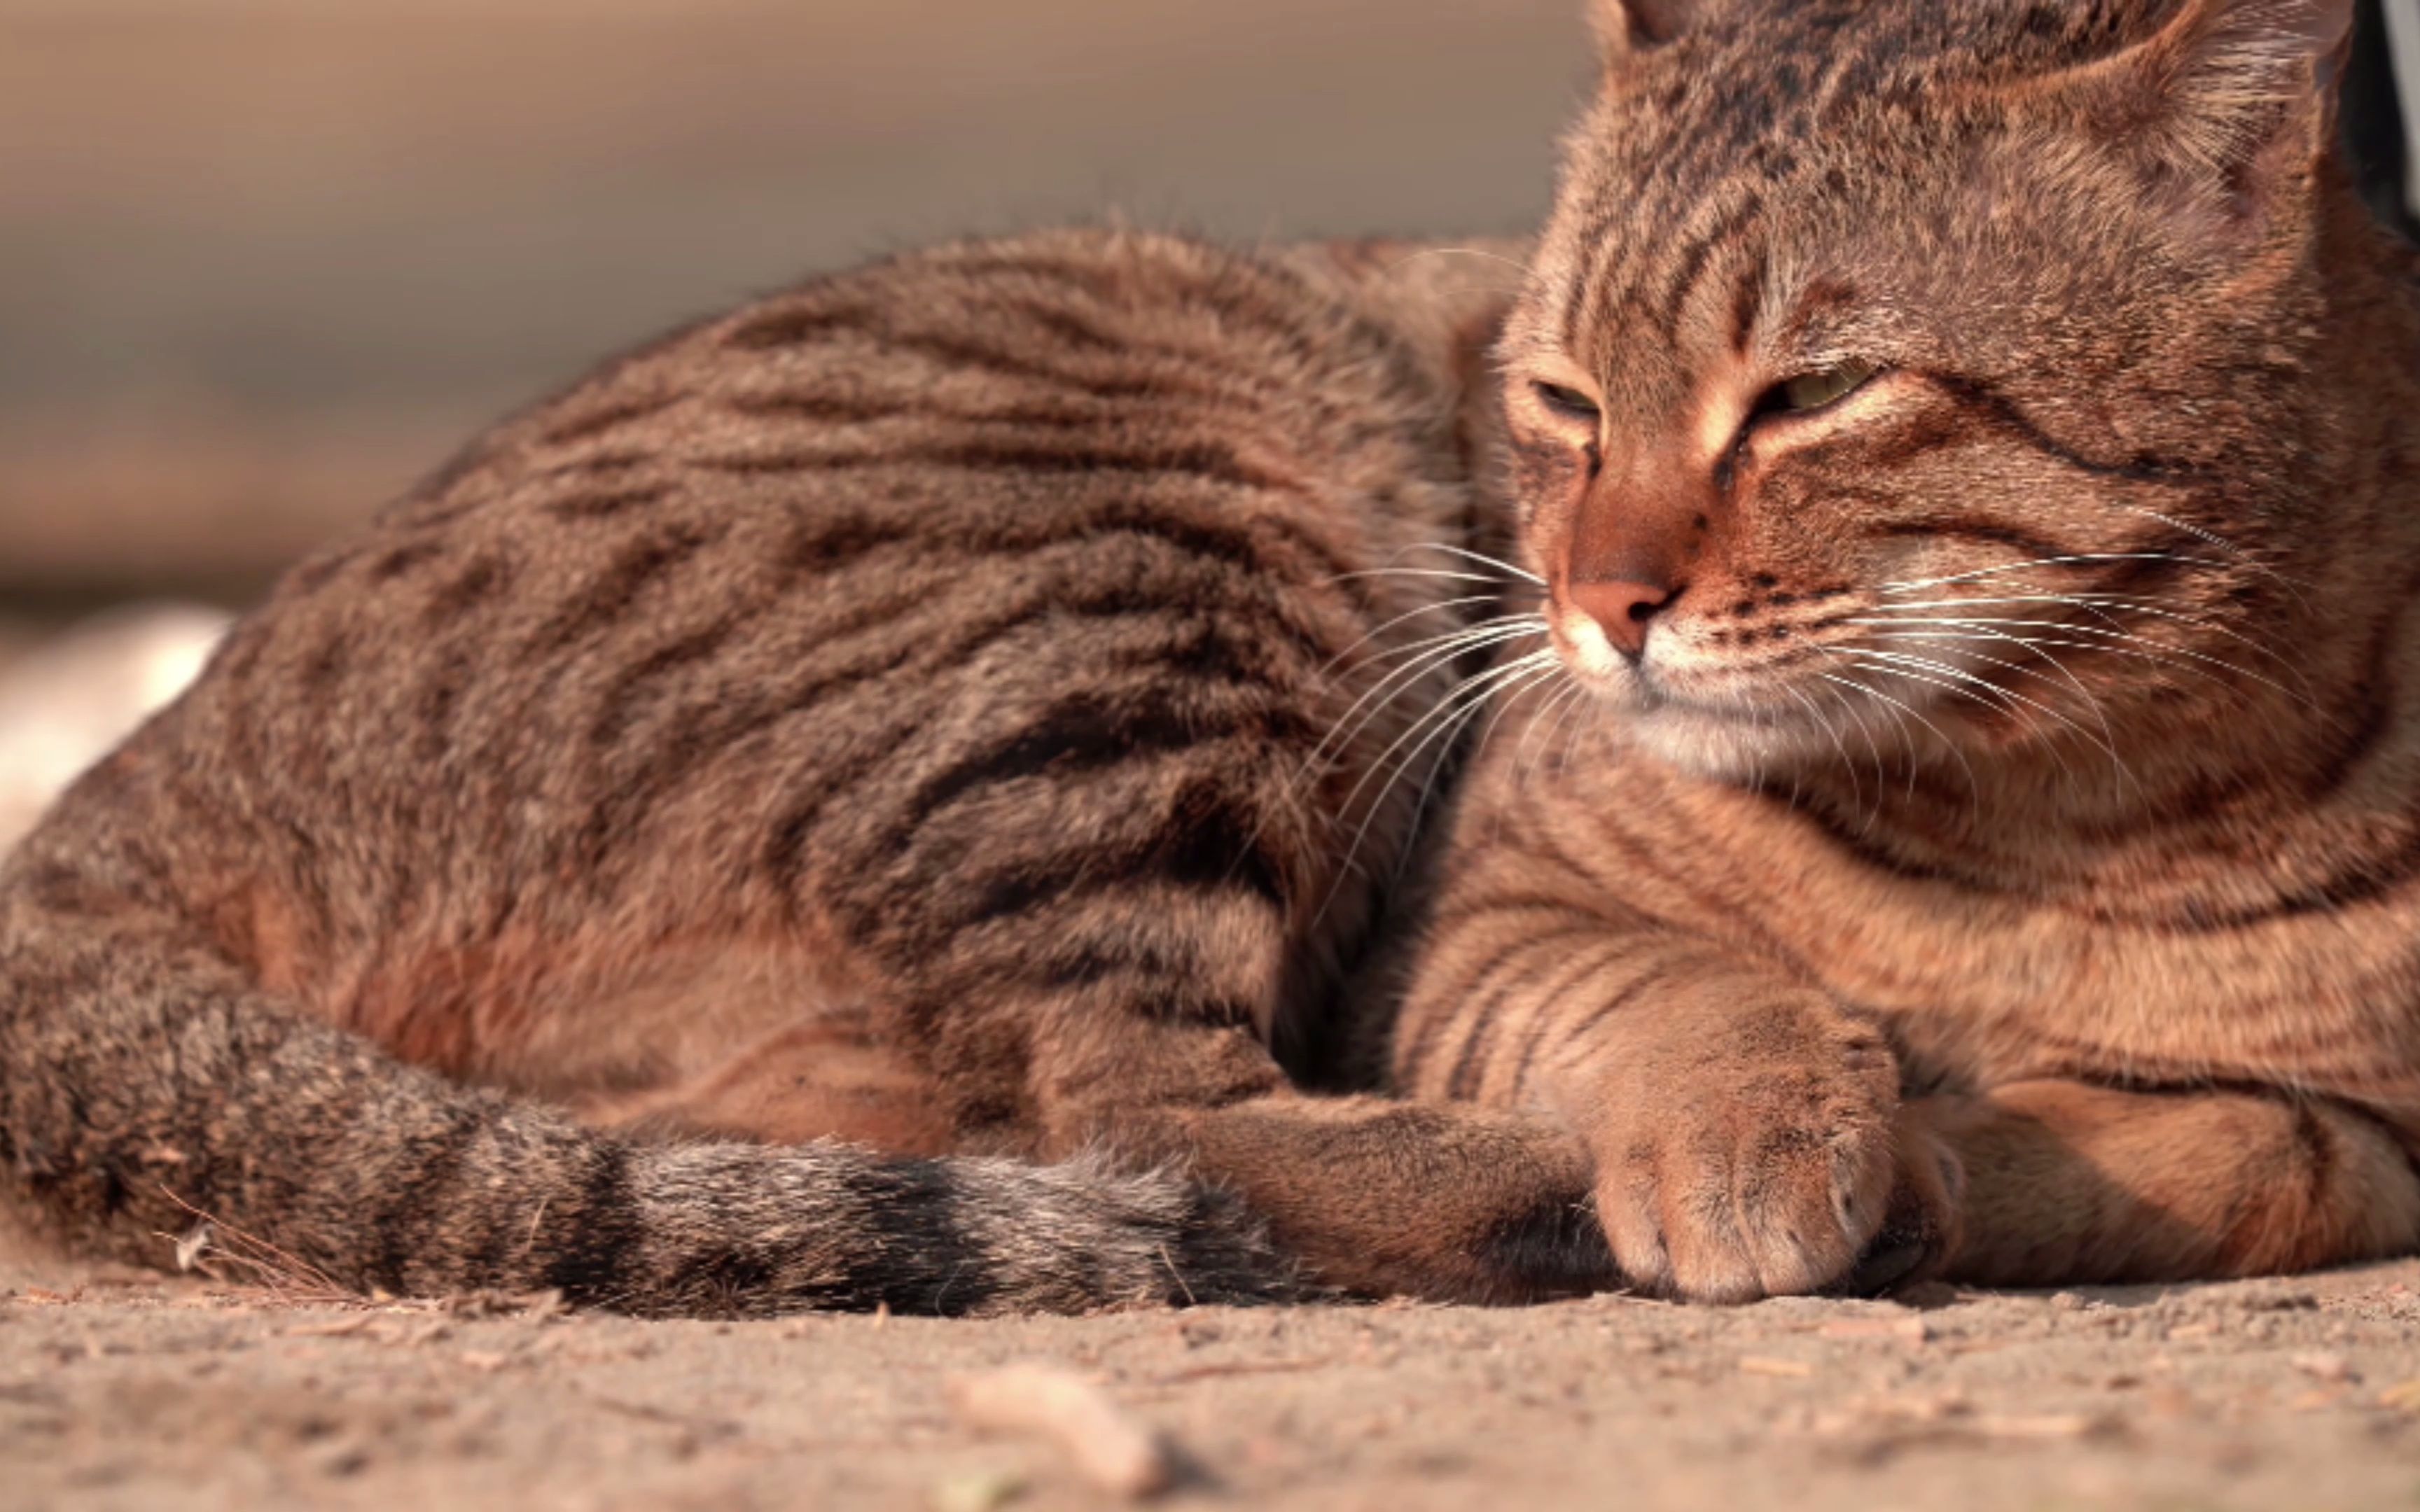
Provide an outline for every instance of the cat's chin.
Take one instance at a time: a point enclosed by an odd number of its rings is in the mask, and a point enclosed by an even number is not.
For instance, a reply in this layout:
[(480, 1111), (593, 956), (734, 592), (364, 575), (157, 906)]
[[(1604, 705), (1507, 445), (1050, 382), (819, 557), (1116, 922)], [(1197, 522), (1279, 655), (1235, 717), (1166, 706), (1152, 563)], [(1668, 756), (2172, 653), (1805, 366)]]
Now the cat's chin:
[(1614, 721), (1628, 744), (1640, 753), (1684, 773), (1715, 781), (1749, 782), (1839, 763), (1843, 758), (1838, 737), (1798, 708), (1745, 708), (1660, 699), (1616, 715)]

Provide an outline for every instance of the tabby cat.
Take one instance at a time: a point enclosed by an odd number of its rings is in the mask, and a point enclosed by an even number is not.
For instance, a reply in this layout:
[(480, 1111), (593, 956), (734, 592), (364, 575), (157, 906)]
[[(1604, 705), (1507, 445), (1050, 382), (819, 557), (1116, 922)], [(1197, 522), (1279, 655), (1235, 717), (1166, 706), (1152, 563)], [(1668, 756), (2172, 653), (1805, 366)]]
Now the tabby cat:
[[(559, 1286), (574, 1300), (664, 1313), (868, 1305), (954, 1312), (1285, 1295), (1306, 1285), (1501, 1301), (1624, 1283), (1705, 1299), (1878, 1283), (1931, 1268), (1987, 1281), (2211, 1274), (2316, 1264), (2411, 1247), (2420, 1211), (2403, 1133), (2420, 1120), (2420, 726), (2403, 700), (2420, 527), (2420, 312), (2410, 258), (2371, 230), (2327, 147), (2341, 0), (1602, 1), (1606, 78), (1504, 340), (1501, 404), (1476, 360), (1503, 308), (1388, 251), (1242, 256), (1160, 238), (1083, 233), (946, 249), (818, 284), (695, 329), (507, 424), (357, 541), (300, 568), (184, 701), (87, 778), (0, 876), (0, 1149), (16, 1196), (84, 1242), (155, 1259), (198, 1211), (356, 1287)], [(1388, 882), (1412, 861), (1420, 792), (1396, 771), (1493, 687), (1508, 690), (1457, 816), (1399, 1016), (1366, 990)], [(1538, 614), (1499, 609), (1484, 456), (1500, 422)], [(1277, 1059), (1343, 1038), (1416, 1102), (1298, 1094)], [(1457, 652), (1544, 641), (1449, 692)]]
[(2412, 1251), (2420, 1233), (2420, 265), (2365, 214), (2330, 144), (2352, 0), (1716, 0), (1604, 6), (1608, 68), (1503, 348), (1527, 560), (1543, 581), (1542, 659), (1570, 673), (1504, 719), (1472, 782), (1423, 965), (1390, 1047), (1400, 1083), (1420, 1097), (1549, 1112), (1583, 1133), (1595, 1156), (1597, 1209), (1625, 1275), (1686, 1297), (1730, 1300), (1823, 1286), (1848, 1268), (1896, 1208), (1962, 1280), (2030, 1284), (2244, 1275)]
[(236, 631), (191, 693), (82, 780), (0, 874), (0, 1166), (16, 1199), (84, 1246), (157, 1262), (205, 1215), (225, 1243), (356, 1288), (559, 1288), (571, 1301), (649, 1313), (764, 1313), (820, 1305), (957, 1313), (1282, 1296), (1305, 1284), (1508, 1300), (1612, 1281), (1579, 1144), (1544, 1119), (1295, 1094), (1270, 1046), (1313, 1041), (1411, 841), (1418, 783), (1390, 779), (1407, 720), (1451, 687), (1446, 661), (1492, 597), (1452, 569), (1493, 539), (1473, 476), (1494, 409), (1484, 357), (1506, 301), (1486, 264), (1371, 246), (1252, 257), (1153, 235), (1077, 232), (948, 247), (811, 285), (678, 334), (500, 427), (357, 538), (307, 561)]

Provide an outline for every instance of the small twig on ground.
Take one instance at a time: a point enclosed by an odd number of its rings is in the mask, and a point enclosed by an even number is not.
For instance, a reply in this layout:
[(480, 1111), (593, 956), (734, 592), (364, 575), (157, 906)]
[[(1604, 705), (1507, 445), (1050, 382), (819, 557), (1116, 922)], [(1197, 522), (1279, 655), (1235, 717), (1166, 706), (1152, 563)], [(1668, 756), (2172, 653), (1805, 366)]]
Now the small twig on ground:
[[(269, 1292), (281, 1304), (295, 1306), (360, 1304), (365, 1300), (306, 1261), (193, 1205), (163, 1186), (160, 1192), (169, 1202), (194, 1219), (194, 1227), (181, 1236), (160, 1235), (174, 1244), (178, 1270), (230, 1284), (253, 1286)], [(237, 1274), (223, 1273), (230, 1266)]]
[(1102, 1491), (1130, 1499), (1146, 1498), (1167, 1489), (1175, 1480), (1176, 1459), (1164, 1437), (1131, 1418), (1091, 1381), (1064, 1370), (1044, 1365), (1021, 1365), (957, 1379), (950, 1383), (951, 1399), (963, 1420), (982, 1430), (1036, 1433), (1056, 1442), (1082, 1477)]
[(1301, 1358), (1210, 1364), (1162, 1373), (1151, 1378), (1150, 1385), (1164, 1387), (1214, 1379), (1260, 1375), (1295, 1373), (1321, 1369), (1337, 1363), (1333, 1358)]

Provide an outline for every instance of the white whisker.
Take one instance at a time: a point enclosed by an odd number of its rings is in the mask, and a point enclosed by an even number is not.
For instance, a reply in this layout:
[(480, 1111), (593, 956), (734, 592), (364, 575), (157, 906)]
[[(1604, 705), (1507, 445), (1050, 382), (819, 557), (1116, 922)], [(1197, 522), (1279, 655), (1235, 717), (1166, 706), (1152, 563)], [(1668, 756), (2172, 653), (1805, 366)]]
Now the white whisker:
[(1571, 702), (1558, 719), (1548, 737), (1549, 747), (1559, 736), (1564, 742), (1560, 762), (1568, 764), (1576, 749), (1578, 740), (1592, 720), (1602, 713), (1602, 706), (1592, 698), (1581, 698)]
[(2308, 604), (2301, 590), (2312, 586), (2308, 581), (2291, 577), (2262, 561), (2217, 532), (2137, 504), (2124, 503), (2120, 507), (2210, 545), (2226, 553), (2235, 563), (2275, 579), (2307, 608)]
[(1527, 781), (1526, 773), (1531, 745), (1549, 717), (1576, 699), (1584, 699), (1590, 696), (1588, 687), (1574, 677), (1540, 708), (1533, 711), (1512, 758), (1516, 784)]
[(1932, 609), (1963, 609), (1972, 607), (2040, 605), (2061, 605), (2085, 610), (2113, 626), (2117, 623), (2112, 610), (2135, 612), (2222, 635), (2268, 659), (2304, 685), (2304, 702), (2309, 704), (2307, 682), (2294, 659), (2224, 623), (2143, 599), (2101, 593), (2062, 594), (2045, 591), (2031, 594), (1875, 605), (1876, 611), (1895, 614), (1907, 610)]
[(1388, 577), (1408, 577), (1499, 585), (1512, 585), (1512, 579), (1457, 569), (1404, 567), (1397, 566), (1367, 569), (1333, 575), (1322, 580), (1327, 583), (1333, 583)]
[[(1941, 660), (1860, 647), (1842, 648), (1852, 655), (1891, 661), (1902, 660), (1983, 689), (2011, 712), (2018, 706), (2029, 708), (2057, 722), (2117, 760), (2118, 756), (2106, 733), (2098, 736), (2055, 707), (2031, 697), (1998, 686), (1973, 672)], [(2032, 670), (1996, 658), (1978, 656), (1976, 659), (2023, 674)]]
[[(1997, 706), (2012, 713), (2020, 707), (2031, 708), (2071, 731), (2107, 757), (2115, 769), (2132, 784), (2133, 775), (2114, 745), (2098, 737), (2047, 704), (1993, 685), (1985, 679), (1936, 659), (1859, 649), (1846, 649), (1843, 654), (1855, 658), (1869, 670), (1889, 672), (1938, 687), (1953, 694), (1984, 702), (1977, 687), (1995, 701)], [(2049, 752), (2071, 788), (2077, 786), (2074, 772), (2054, 747)]]
[[(2323, 713), (2306, 692), (2299, 691), (2240, 664), (2180, 647), (2171, 646), (2131, 633), (2061, 621), (2031, 620), (1973, 615), (1949, 617), (1896, 615), (1892, 618), (1852, 619), (1846, 623), (1881, 626), (1899, 625), (1933, 625), (2052, 630), (2062, 634), (2088, 636), (2101, 640), (2140, 645), (2162, 656), (2196, 662), (2261, 684), (2317, 713)], [(2274, 658), (2276, 655), (2256, 645), (2252, 648)]]
[[(1962, 751), (1937, 726), (1910, 705), (1864, 683), (1838, 677), (1829, 673), (1818, 673), (1821, 677), (1853, 689), (1862, 695), (1890, 705), (1925, 727), (1959, 763), (1978, 805), (1980, 801), (1980, 786)], [(1914, 796), (1916, 771), (1911, 764), (1908, 784), (1909, 797)]]
[[(1356, 857), (1381, 809), (1386, 795), (1412, 761), (1442, 736), (1459, 729), (1484, 707), (1490, 692), (1504, 684), (1560, 666), (1552, 649), (1543, 649), (1465, 679), (1417, 719), (1372, 763), (1335, 811), (1349, 815), (1356, 810), (1372, 782), (1385, 776), (1385, 785), (1374, 795), (1344, 855), (1347, 865)], [(1409, 755), (1398, 762), (1398, 755), (1417, 739)]]
[(1435, 550), (1508, 573), (1518, 579), (1541, 587), (1546, 586), (1544, 579), (1519, 566), (1466, 548), (1437, 543), (1419, 543), (1406, 550)]
[(1363, 646), (1396, 627), (1424, 615), (1496, 602), (1494, 594), (1465, 596), (1424, 606), (1398, 615), (1371, 630), (1333, 656), (1320, 669), (1323, 673), (1330, 672)]
[(1827, 735), (1843, 764), (1843, 769), (1851, 783), (1853, 806), (1863, 808), (1862, 784), (1854, 761), (1837, 727), (1824, 717), (1811, 696), (1797, 688), (1784, 685), (1782, 690), (1801, 704), (1810, 717)]
[[(1871, 640), (1900, 640), (1917, 643), (1984, 640), (2004, 643), (2040, 659), (2082, 698), (2099, 724), (2103, 738), (2113, 744), (2117, 737), (2100, 700), (2083, 681), (2060, 660), (2040, 649), (2042, 642), (1978, 625), (1973, 633), (1950, 636), (1933, 632), (1893, 630), (1865, 638)], [(1975, 652), (1967, 653), (1978, 661), (2045, 682), (2051, 681), (2050, 674), (2027, 665)]]
[(1307, 764), (1314, 769), (1358, 737), (1367, 726), (1384, 715), (1391, 704), (1434, 671), (1466, 654), (1543, 633), (1532, 625), (1516, 624), (1462, 632), (1424, 648), (1406, 648), (1415, 653), (1411, 660), (1387, 673), (1339, 716), (1336, 726), (1312, 752)]
[[(1470, 747), (1473, 753), (1485, 748), (1504, 718), (1509, 715), (1524, 692), (1561, 671), (1561, 663), (1550, 651), (1521, 658), (1534, 663), (1530, 675), (1512, 679), (1499, 686), (1481, 705), (1493, 701), (1497, 710)], [(1429, 774), (1415, 800), (1415, 813), (1427, 812), (1437, 780), (1454, 748), (1454, 742), (1449, 739), (1429, 764)], [(1417, 757), (1417, 753), (1397, 767), (1400, 774)], [(1412, 853), (1407, 849), (1402, 860), (1408, 864)]]
[(2175, 562), (2190, 565), (2221, 566), (2226, 563), (2208, 562), (2166, 552), (2087, 553), (2084, 554), (2039, 558), (1932, 579), (1878, 584), (1876, 591), (1885, 594), (1919, 591), (1995, 578), (2038, 567), (2081, 565), (2130, 561)]
[(1375, 655), (1371, 660), (1383, 661), (1455, 641), (1491, 635), (1501, 629), (1517, 628), (1543, 634), (1545, 625), (1535, 614), (1512, 613), (1493, 617), (1463, 625), (1454, 630), (1406, 642)]

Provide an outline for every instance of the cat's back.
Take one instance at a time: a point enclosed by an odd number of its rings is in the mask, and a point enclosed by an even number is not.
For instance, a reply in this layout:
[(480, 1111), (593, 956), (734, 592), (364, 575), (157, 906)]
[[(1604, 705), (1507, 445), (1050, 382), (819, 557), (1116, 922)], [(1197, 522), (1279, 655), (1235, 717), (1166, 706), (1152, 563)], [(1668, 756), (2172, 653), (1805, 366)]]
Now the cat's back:
[[(1020, 736), (1049, 732), (1030, 764), (1063, 768), (1184, 748), (1168, 781), (1217, 786), (1204, 732), (1248, 729), (1310, 755), (1388, 644), (1464, 588), (1388, 567), (1411, 546), (1467, 536), (1474, 500), (1455, 426), (1457, 395), (1500, 301), (1488, 276), (1440, 279), (1377, 248), (1249, 255), (1162, 235), (1079, 230), (940, 247), (816, 281), (675, 333), (498, 426), (358, 535), (303, 563), (238, 630), (194, 692), (72, 794), (40, 842), (91, 854), (98, 835), (185, 907), (225, 913), (241, 955), (271, 959), (287, 934), (311, 939), (309, 976), (411, 933), (417, 960), (512, 929), (566, 939), (641, 898), (655, 934), (685, 927), (666, 910), (796, 922), (817, 876), (867, 877), (900, 856), (909, 830), (963, 818), (971, 846), (1016, 848), (999, 816), (949, 814), (1018, 775)], [(1034, 821), (1116, 841), (1109, 816), (1055, 798)]]

